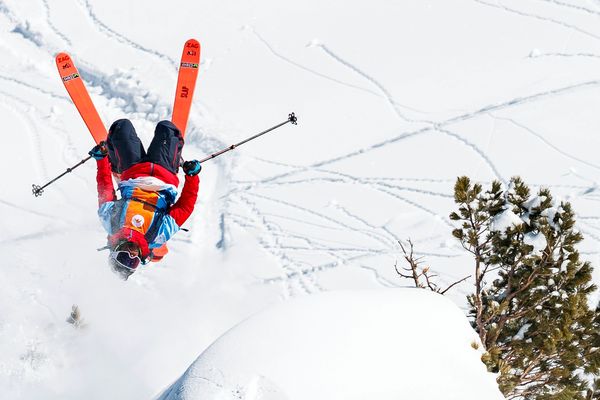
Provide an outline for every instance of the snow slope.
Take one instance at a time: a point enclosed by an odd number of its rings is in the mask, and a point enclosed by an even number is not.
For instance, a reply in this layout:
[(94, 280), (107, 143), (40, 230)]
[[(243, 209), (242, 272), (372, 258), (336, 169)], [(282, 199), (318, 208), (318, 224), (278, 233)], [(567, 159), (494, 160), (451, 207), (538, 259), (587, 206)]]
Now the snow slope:
[[(462, 400), (503, 399), (492, 374), (488, 373), (480, 360), (481, 353), (471, 346), (480, 342), (460, 309), (440, 295), (417, 289), (382, 289), (375, 291), (343, 291), (307, 296), (278, 305), (244, 321), (229, 331), (203, 352), (178, 381), (161, 396), (159, 400), (233, 399), (254, 400), (331, 399), (433, 399), (438, 398)], [(404, 318), (389, 318), (402, 309)]]
[[(397, 240), (409, 237), (444, 285), (471, 274), (469, 259), (451, 236), (452, 187), (457, 175), (465, 174), (484, 182), (520, 174), (528, 183), (550, 187), (556, 196), (573, 202), (585, 240), (584, 257), (598, 264), (600, 233), (597, 151), (600, 125), (596, 104), (600, 89), (600, 3), (596, 0), (457, 0), (344, 2), (340, 0), (291, 2), (270, 0), (257, 1), (27, 0), (0, 0), (0, 97), (2, 189), (0, 193), (0, 395), (13, 399), (150, 398), (175, 380), (220, 335), (247, 316), (283, 300), (336, 289), (352, 290), (410, 285), (396, 276), (394, 262), (401, 262)], [(284, 120), (294, 110), (301, 124), (285, 127), (205, 165), (196, 213), (170, 244), (171, 252), (163, 263), (142, 270), (124, 284), (107, 271), (105, 254), (96, 252), (106, 238), (96, 217), (94, 166), (89, 162), (46, 190), (42, 198), (31, 196), (31, 183), (42, 184), (83, 158), (93, 143), (57, 76), (53, 56), (64, 49), (73, 55), (106, 125), (123, 116), (132, 119), (146, 145), (156, 122), (169, 118), (181, 45), (192, 36), (203, 42), (201, 68), (184, 157), (199, 158)], [(64, 323), (74, 303), (79, 305), (87, 326), (79, 331)], [(461, 307), (471, 286), (468, 281), (451, 290), (451, 298)]]

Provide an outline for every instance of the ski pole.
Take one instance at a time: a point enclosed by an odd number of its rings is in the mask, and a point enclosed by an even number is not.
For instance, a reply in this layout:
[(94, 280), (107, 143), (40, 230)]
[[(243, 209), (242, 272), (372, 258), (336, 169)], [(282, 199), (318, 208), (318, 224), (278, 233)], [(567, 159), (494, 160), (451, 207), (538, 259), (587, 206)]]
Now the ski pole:
[(40, 186), (33, 184), (32, 187), (32, 192), (35, 197), (40, 197), (43, 193), (43, 189), (45, 188), (59, 179), (68, 173), (72, 172), (74, 169), (80, 166), (92, 158), (92, 156), (88, 156), (88, 157), (84, 159), (75, 165), (71, 167), (66, 169), (66, 171), (42, 186)]
[[(199, 161), (201, 163), (216, 157), (222, 154), (232, 150), (241, 145), (259, 137), (284, 125), (290, 123), (297, 125), (297, 118), (293, 112), (288, 115), (288, 119), (285, 121), (240, 142), (232, 145)], [(75, 165), (69, 168), (64, 172), (58, 176), (42, 186), (32, 184), (32, 192), (35, 197), (40, 197), (43, 193), (43, 189), (56, 181), (68, 173), (72, 172), (76, 168), (80, 166), (93, 157), (89, 156)]]
[(278, 124), (268, 129), (250, 137), (238, 143), (234, 144), (203, 159), (199, 161), (201, 165), (205, 161), (215, 158), (220, 155), (229, 151), (233, 150), (237, 147), (241, 145), (259, 137), (284, 125), (288, 123), (292, 123), (293, 125), (297, 125), (297, 118), (293, 112), (288, 115), (288, 119), (284, 122)]

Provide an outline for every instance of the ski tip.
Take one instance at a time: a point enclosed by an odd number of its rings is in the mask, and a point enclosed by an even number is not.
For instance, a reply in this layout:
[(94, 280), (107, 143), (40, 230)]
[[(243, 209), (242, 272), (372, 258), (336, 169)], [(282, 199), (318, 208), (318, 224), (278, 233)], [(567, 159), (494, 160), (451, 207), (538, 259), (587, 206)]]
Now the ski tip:
[(69, 75), (73, 73), (73, 71), (77, 72), (71, 60), (71, 56), (66, 53), (62, 52), (57, 54), (55, 59), (56, 63), (56, 69), (57, 67), (61, 77), (64, 81), (65, 76)]
[(187, 49), (191, 48), (194, 49), (200, 50), (201, 46), (199, 41), (193, 38), (191, 38), (186, 41), (184, 48)]
[(62, 77), (63, 73), (62, 70), (63, 70), (72, 66), (72, 63), (71, 58), (68, 53), (62, 52), (56, 55), (55, 60), (57, 66)]
[(190, 39), (184, 44), (180, 67), (198, 69), (200, 62), (200, 58), (201, 48), (200, 43), (194, 39)]
[(70, 57), (68, 53), (64, 52), (60, 52), (56, 54), (55, 58), (58, 62), (61, 58), (62, 60), (66, 59), (70, 59)]
[(65, 83), (70, 80), (79, 77), (78, 72), (71, 58), (67, 53), (62, 52), (57, 55), (55, 60), (58, 70), (61, 77)]

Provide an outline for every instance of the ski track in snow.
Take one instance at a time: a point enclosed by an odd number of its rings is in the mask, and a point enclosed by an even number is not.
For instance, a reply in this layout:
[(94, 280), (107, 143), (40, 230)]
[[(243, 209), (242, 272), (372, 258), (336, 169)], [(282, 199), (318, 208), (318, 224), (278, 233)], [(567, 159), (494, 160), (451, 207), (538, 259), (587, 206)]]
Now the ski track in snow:
[[(282, 200), (271, 197), (260, 195), (256, 193), (247, 193), (246, 195), (262, 199), (268, 201), (283, 205), (289, 208), (294, 211), (299, 211), (309, 216), (316, 217), (321, 220), (330, 222), (335, 225), (345, 230), (350, 231), (358, 231), (353, 226), (343, 222), (339, 219), (337, 219), (325, 214), (317, 212), (311, 209), (295, 204)], [(382, 242), (379, 237), (379, 236), (368, 231), (366, 232), (362, 231), (366, 236), (379, 242)]]
[[(445, 127), (458, 124), (485, 115), (495, 118), (493, 112), (504, 111), (534, 102), (563, 95), (580, 89), (599, 86), (600, 81), (587, 81), (511, 99), (507, 101), (486, 106), (471, 112), (462, 114), (437, 123), (409, 132), (405, 132), (395, 137), (335, 158), (320, 161), (307, 167), (280, 163), (272, 163), (292, 170), (262, 180), (243, 182), (233, 182), (232, 189), (227, 196), (236, 196), (252, 188), (295, 185), (310, 185), (311, 183), (324, 182), (358, 185), (382, 192), (421, 211), (442, 222), (450, 228), (454, 227), (447, 217), (423, 206), (419, 203), (399, 194), (398, 191), (406, 190), (427, 195), (453, 198), (452, 193), (441, 193), (417, 189), (413, 189), (387, 183), (379, 178), (360, 178), (322, 168), (348, 159), (411, 137), (437, 131), (454, 138), (476, 154), (485, 162), (496, 177), (502, 181), (505, 180), (491, 158), (477, 146)], [(356, 253), (362, 254), (358, 257), (368, 257), (379, 253), (366, 252), (358, 248), (337, 248), (338, 252), (345, 252), (345, 257), (339, 260), (299, 271), (286, 271), (285, 280), (300, 279), (311, 274), (350, 263), (356, 260)], [(277, 203), (283, 204), (293, 210), (331, 220), (335, 218), (318, 214), (313, 211), (294, 204), (273, 198), (263, 197)], [(383, 236), (376, 234), (378, 240), (390, 253), (394, 251), (394, 239), (388, 230)], [(305, 247), (289, 247), (279, 244), (284, 251), (323, 251), (323, 248), (313, 246)], [(321, 176), (291, 180), (296, 176), (305, 172), (317, 173)], [(340, 227), (349, 231), (360, 232), (357, 227), (339, 222)], [(420, 254), (436, 257), (453, 257), (453, 255), (430, 252), (424, 252)], [(369, 224), (366, 220), (359, 218), (350, 218), (359, 224)], [(265, 283), (281, 282), (282, 278), (265, 279)], [(421, 181), (438, 182), (441, 180), (429, 179), (421, 179)], [(545, 140), (546, 145), (554, 150), (558, 149)], [(600, 239), (595, 235), (589, 236), (600, 243)], [(368, 236), (372, 238), (376, 230), (372, 229)], [(273, 217), (262, 214), (263, 219)], [(273, 251), (268, 245), (266, 249)], [(390, 95), (389, 101), (394, 102)]]
[(14, 24), (18, 23), (17, 22), (17, 18), (16, 17), (11, 11), (3, 0), (0, 0), (0, 13), (4, 14), (8, 19), (10, 21)]
[(51, 9), (48, 3), (48, 0), (42, 0), (43, 5), (45, 9), (46, 21), (46, 22), (53, 32), (60, 38), (69, 46), (72, 46), (72, 41), (56, 27), (53, 23), (51, 19)]
[[(95, 86), (100, 88), (103, 96), (108, 100), (121, 99), (122, 109), (124, 114), (141, 113), (148, 119), (155, 122), (171, 112), (171, 107), (169, 103), (161, 102), (159, 96), (141, 87), (120, 86), (114, 82), (120, 80), (134, 80), (135, 78), (132, 74), (121, 71), (109, 74), (102, 72), (90, 65), (87, 61), (76, 56), (77, 65), (89, 91), (93, 94)], [(177, 69), (177, 64), (169, 57), (159, 52), (151, 50), (132, 41), (107, 26), (94, 13), (88, 0), (79, 2), (96, 28), (100, 31), (135, 50), (153, 55), (167, 62)], [(42, 34), (32, 30), (28, 25), (24, 27), (19, 23), (15, 29), (21, 36), (52, 56), (58, 52), (58, 47), (45, 43), (39, 36)], [(68, 96), (58, 95), (41, 89), (11, 77), (0, 77), (2, 79), (9, 79), (16, 82), (52, 96), (70, 102)], [(48, 13), (46, 22), (57, 35), (62, 36), (62, 33), (54, 29)], [(8, 8), (0, 9), (4, 13), (12, 17), (12, 13)], [(49, 7), (46, 0), (42, 0), (45, 6)], [(17, 19), (13, 15), (12, 19)]]
[(543, 53), (536, 55), (532, 55), (528, 57), (533, 58), (554, 57), (571, 58), (596, 58), (600, 59), (600, 55), (599, 54), (587, 53), (558, 53), (554, 52), (556, 53)]
[[(46, 159), (46, 153), (43, 149), (42, 140), (41, 136), (39, 132), (44, 129), (37, 125), (31, 114), (31, 110), (35, 110), (30, 104), (16, 97), (1, 91), (0, 95), (12, 100), (13, 104), (20, 104), (21, 107), (27, 108), (27, 110), (22, 110), (17, 106), (10, 105), (8, 102), (1, 102), (0, 104), (10, 110), (22, 120), (25, 124), (25, 132), (32, 142), (32, 147), (28, 150), (34, 153), (32, 157), (34, 168), (38, 173), (36, 175), (42, 177), (36, 182), (25, 182), (21, 185), (19, 185), (19, 189), (27, 188), (27, 192), (31, 193), (32, 187), (31, 185), (36, 184), (41, 185), (47, 182), (51, 176), (57, 175), (55, 171), (49, 171)], [(72, 205), (73, 201), (66, 188), (60, 185), (56, 185), (53, 189), (58, 196), (60, 197), (64, 204)], [(89, 181), (75, 174), (72, 178), (80, 180), (80, 184), (89, 186)], [(23, 208), (23, 210), (35, 214), (35, 212)]]
[(502, 182), (506, 184), (507, 182), (500, 173), (490, 158), (479, 147), (472, 143), (467, 140), (461, 136), (449, 130), (440, 128), (438, 126), (437, 131), (438, 131), (447, 135), (457, 140), (475, 151), (488, 166), (496, 177)]
[[(94, 92), (94, 87), (100, 87), (102, 95), (108, 99), (121, 99), (122, 110), (125, 114), (138, 113), (144, 114), (147, 119), (156, 122), (171, 112), (171, 106), (167, 103), (160, 102), (159, 97), (148, 90), (141, 88), (124, 87), (122, 88), (115, 84), (115, 80), (124, 79), (134, 80), (134, 75), (122, 72), (107, 74), (100, 71), (91, 66), (83, 59), (76, 57), (78, 68), (90, 92)], [(110, 28), (96, 17), (89, 2), (85, 0), (81, 5), (86, 11), (88, 16), (99, 31), (104, 32), (107, 36), (127, 45), (136, 50), (153, 55), (168, 62), (176, 69), (177, 65), (172, 59), (165, 55), (156, 51), (152, 51), (130, 40)], [(24, 27), (20, 22), (14, 31), (41, 49), (53, 56), (58, 52), (58, 48), (47, 43), (39, 37), (41, 34), (32, 30), (28, 25)], [(36, 88), (29, 84), (7, 77), (0, 77), (4, 79), (9, 79), (61, 99), (71, 102), (67, 96), (58, 95)], [(12, 14), (8, 8), (0, 9), (4, 13), (12, 17)], [(48, 13), (46, 21), (52, 29), (52, 25)], [(62, 36), (60, 32), (56, 30), (57, 35)], [(47, 7), (47, 0), (42, 0)]]
[(35, 232), (14, 237), (0, 240), (0, 246), (14, 245), (14, 243), (31, 240), (38, 239), (43, 239), (51, 236), (55, 236), (64, 235), (64, 230), (61, 226), (61, 229), (39, 230)]
[(537, 0), (538, 2), (542, 2), (552, 4), (566, 8), (575, 9), (573, 10), (581, 11), (585, 13), (590, 14), (594, 16), (600, 16), (600, 11), (596, 10), (586, 7), (557, 0)]
[[(33, 102), (0, 90), (0, 94), (9, 99), (15, 104), (19, 104), (21, 108), (8, 106), (8, 103), (4, 103), (7, 107), (12, 109), (15, 114), (19, 114), (26, 123), (28, 128), (26, 131), (33, 141), (36, 154), (34, 158), (36, 167), (46, 181), (49, 176), (46, 166), (45, 153), (42, 149), (41, 132), (46, 130), (46, 126), (43, 127), (34, 120), (31, 114), (34, 112), (39, 116), (43, 115), (34, 104)], [(40, 93), (46, 96), (61, 100), (70, 101), (70, 99), (57, 95), (53, 93), (18, 80), (6, 77), (0, 76), (1, 79), (20, 85), (35, 92)], [(65, 149), (73, 149), (72, 141), (68, 134), (63, 130), (50, 129), (50, 133), (65, 143)], [(61, 186), (57, 192), (61, 194), (66, 202), (70, 198)], [(67, 158), (67, 152), (62, 153), (65, 164), (71, 163), (73, 157)], [(77, 175), (73, 175), (77, 178), (85, 185), (90, 183)]]
[(83, 6), (86, 11), (86, 14), (100, 32), (102, 32), (108, 37), (116, 40), (121, 43), (125, 44), (134, 49), (151, 55), (169, 63), (175, 70), (178, 68), (178, 63), (170, 57), (165, 54), (150, 48), (144, 46), (132, 40), (110, 28), (108, 25), (101, 21), (94, 12), (89, 0), (80, 0), (79, 3)]
[(373, 78), (363, 72), (358, 68), (352, 64), (341, 58), (334, 53), (325, 45), (314, 41), (308, 44), (307, 47), (316, 47), (320, 48), (329, 56), (337, 62), (356, 73), (367, 80), (371, 85), (375, 86), (378, 90), (373, 90), (360, 86), (355, 85), (327, 75), (298, 63), (283, 55), (278, 51), (261, 35), (251, 26), (247, 26), (262, 44), (276, 57), (300, 69), (308, 72), (314, 75), (339, 84), (351, 88), (366, 92), (385, 99), (392, 107), (397, 116), (410, 122), (424, 122), (433, 123), (432, 121), (420, 119), (406, 119), (398, 108), (401, 107), (414, 113), (427, 114), (427, 112), (405, 105), (399, 104), (390, 94), (386, 88)]
[(32, 140), (34, 149), (35, 157), (33, 157), (36, 168), (47, 180), (48, 175), (44, 154), (42, 150), (41, 140), (40, 136), (35, 127), (35, 123), (30, 114), (24, 110), (22, 110), (15, 104), (19, 104), (21, 107), (30, 108), (31, 104), (23, 100), (18, 97), (4, 91), (0, 91), (0, 95), (11, 100), (14, 105), (12, 105), (6, 101), (2, 104), (14, 113), (14, 114), (19, 115), (26, 126), (25, 130), (27, 134)]
[(379, 90), (390, 105), (398, 117), (407, 122), (430, 122), (428, 121), (418, 120), (407, 117), (394, 100), (393, 97), (385, 87), (374, 78), (363, 71), (353, 64), (343, 59), (330, 49), (324, 44), (319, 43), (315, 45), (320, 48), (326, 54), (344, 66), (348, 68), (364, 78), (372, 84)]
[[(132, 87), (129, 82), (136, 80), (134, 76), (127, 72), (121, 71), (111, 74), (106, 74), (95, 69), (84, 62), (79, 68), (79, 70), (89, 89), (100, 88), (103, 97), (112, 100), (119, 100), (122, 112), (127, 115), (140, 114), (147, 120), (157, 123), (171, 113), (171, 106), (161, 102), (159, 96), (146, 89), (141, 86), (139, 81), (136, 82), (138, 86)], [(120, 83), (129, 83), (124, 85)]]
[[(227, 196), (234, 195), (259, 187), (270, 188), (279, 186), (283, 187), (291, 185), (307, 185), (322, 182), (359, 185), (383, 192), (441, 221), (450, 227), (453, 226), (445, 215), (441, 215), (404, 196), (399, 195), (398, 191), (406, 190), (428, 195), (452, 198), (452, 193), (442, 193), (387, 184), (378, 178), (362, 179), (322, 168), (333, 164), (412, 137), (436, 131), (447, 135), (459, 141), (481, 158), (499, 180), (507, 182), (490, 157), (480, 148), (455, 132), (451, 131), (446, 127), (489, 114), (494, 119), (493, 112), (507, 110), (529, 103), (564, 94), (574, 90), (591, 86), (598, 86), (599, 81), (588, 81), (513, 99), (502, 103), (492, 104), (469, 113), (465, 113), (441, 122), (408, 118), (399, 107), (397, 102), (386, 88), (373, 77), (339, 56), (331, 49), (320, 43), (312, 43), (312, 47), (318, 47), (334, 60), (362, 77), (376, 88), (378, 92), (346, 83), (304, 66), (284, 56), (252, 27), (252, 32), (268, 49), (273, 55), (294, 66), (321, 77), (349, 87), (375, 94), (386, 99), (398, 117), (407, 122), (419, 122), (429, 125), (411, 132), (405, 132), (393, 138), (347, 154), (315, 163), (309, 166), (299, 166), (279, 163), (279, 165), (292, 170), (259, 181), (233, 182), (232, 189)], [(287, 247), (287, 251), (293, 250), (300, 251), (321, 250), (317, 248)], [(322, 266), (303, 271), (301, 275), (337, 265), (329, 263), (326, 268)], [(320, 175), (307, 178), (293, 178), (298, 175), (307, 172), (317, 173)], [(281, 201), (290, 208), (312, 214), (311, 210), (304, 210), (296, 205)], [(383, 236), (387, 246), (391, 243), (389, 230)], [(369, 224), (362, 218), (350, 218), (359, 224)], [(356, 227), (348, 226), (344, 228), (355, 232), (359, 231)], [(360, 252), (360, 249), (343, 249), (350, 252)], [(411, 111), (422, 112), (402, 106)], [(432, 253), (433, 256), (449, 256), (437, 254)], [(297, 273), (287, 276), (296, 277)], [(546, 140), (545, 144), (552, 147)]]
[[(53, 215), (44, 213), (34, 210), (28, 209), (24, 207), (2, 199), (0, 199), (0, 204), (10, 207), (17, 210), (32, 214), (33, 215), (54, 220), (56, 220), (56, 215)], [(62, 219), (70, 223), (73, 222), (66, 219)]]
[[(283, 231), (279, 225), (274, 223), (266, 213), (260, 211), (260, 207), (246, 198), (249, 196), (268, 201), (271, 201), (290, 206), (294, 210), (300, 210), (325, 220), (352, 230), (352, 228), (335, 219), (325, 215), (317, 213), (309, 209), (304, 208), (265, 196), (261, 196), (253, 193), (242, 197), (242, 201), (252, 205), (257, 221), (251, 221), (250, 227), (255, 227), (260, 223), (260, 228), (267, 229), (271, 244), (263, 238), (261, 242), (262, 247), (268, 252), (284, 261), (282, 265), (284, 277), (287, 277), (286, 282), (299, 280), (301, 287), (308, 293), (314, 292), (306, 285), (306, 280), (309, 279), (312, 285), (318, 288), (315, 278), (305, 272), (313, 270), (312, 266), (300, 270), (300, 266), (307, 263), (301, 262), (291, 263), (294, 251), (306, 251), (313, 253), (321, 252), (337, 260), (336, 265), (343, 262), (344, 258), (338, 252), (348, 251), (374, 254), (378, 252), (369, 249), (345, 248), (335, 248), (329, 243), (322, 243), (318, 240), (312, 239), (304, 235), (296, 235), (288, 231)], [(294, 239), (302, 241), (306, 243), (307, 247), (291, 246), (283, 243), (290, 239)], [(365, 234), (375, 240), (382, 241), (379, 237), (367, 232)], [(265, 283), (282, 282), (277, 278), (276, 280), (265, 280)], [(288, 295), (292, 293), (288, 286)], [(241, 222), (233, 220), (239, 225)]]
[[(341, 214), (351, 221), (346, 223), (336, 217), (316, 212), (310, 209), (285, 201), (276, 199), (251, 192), (246, 194), (242, 197), (250, 196), (277, 203), (286, 206), (293, 212), (300, 212), (317, 218), (322, 221), (334, 224), (335, 228), (327, 228), (350, 232), (365, 236), (365, 239), (374, 240), (382, 245), (381, 249), (354, 247), (335, 247), (330, 243), (323, 243), (293, 234), (289, 230), (283, 235), (277, 233), (281, 240), (276, 247), (263, 244), (263, 247), (271, 252), (282, 249), (286, 252), (322, 253), (333, 257), (337, 261), (299, 271), (295, 270), (284, 270), (285, 279), (279, 278), (266, 279), (265, 283), (279, 282), (300, 279), (317, 272), (348, 264), (355, 260), (358, 254), (362, 256), (379, 256), (383, 254), (392, 254), (397, 252), (397, 242), (398, 238), (386, 229), (374, 226), (365, 219), (355, 214), (351, 213), (342, 206), (337, 205), (332, 208), (340, 210)], [(452, 228), (452, 226), (447, 219), (411, 200), (390, 191), (394, 186), (386, 185), (388, 189), (383, 189), (374, 184), (373, 188), (422, 210), (438, 218)], [(284, 245), (283, 241), (291, 238), (306, 241), (308, 247)], [(257, 215), (261, 215), (263, 224), (266, 219), (272, 219), (278, 217), (264, 212), (260, 212), (260, 207), (256, 207)], [(436, 257), (454, 257), (450, 254), (426, 253), (428, 255)], [(223, 197), (230, 198), (231, 193)], [(348, 178), (355, 178), (348, 175), (344, 175)], [(303, 221), (304, 225), (311, 223)], [(250, 226), (256, 225), (255, 221)], [(381, 282), (381, 278), (376, 280)]]
[[(233, 182), (232, 189), (228, 195), (234, 196), (247, 190), (253, 188), (293, 185), (308, 185), (319, 182), (341, 183), (359, 185), (383, 192), (422, 211), (446, 224), (449, 228), (453, 226), (446, 216), (441, 215), (404, 196), (400, 196), (397, 191), (407, 190), (432, 196), (453, 197), (451, 193), (440, 193), (418, 189), (412, 189), (387, 183), (379, 178), (370, 178), (364, 179), (321, 168), (357, 156), (413, 136), (437, 131), (453, 137), (475, 153), (488, 165), (495, 176), (501, 180), (505, 180), (491, 159), (484, 151), (461, 136), (443, 127), (454, 125), (485, 115), (489, 115), (494, 118), (493, 112), (506, 111), (519, 106), (569, 93), (575, 90), (598, 86), (600, 81), (587, 81), (526, 96), (514, 98), (505, 102), (489, 105), (481, 108), (411, 132), (405, 132), (393, 138), (350, 153), (327, 160), (323, 160), (307, 167), (278, 163), (273, 163), (292, 170), (262, 180), (243, 182)], [(357, 258), (353, 256), (348, 256), (341, 262), (328, 263), (305, 270), (288, 274), (286, 279), (293, 279), (348, 263)], [(314, 215), (314, 211), (304, 209), (296, 205), (274, 199), (270, 199), (293, 209)], [(318, 173), (320, 176), (292, 180), (295, 176), (307, 172)], [(451, 257), (454, 255), (425, 252), (420, 254), (436, 257)], [(304, 248), (293, 247), (286, 250), (305, 251), (315, 251), (320, 249), (312, 247)], [(382, 244), (386, 247), (391, 246), (389, 231)], [(342, 228), (356, 232), (358, 228), (345, 224), (340, 224)], [(361, 249), (348, 249), (337, 249), (352, 253), (361, 253)], [(365, 220), (353, 218), (355, 222), (363, 225), (369, 223)], [(564, 152), (562, 154), (578, 161), (584, 161)], [(548, 147), (557, 150), (549, 141), (543, 141)], [(422, 179), (419, 181), (440, 182), (434, 179)], [(599, 238), (595, 235), (589, 235), (593, 239), (600, 242)], [(281, 279), (275, 278), (264, 282), (270, 283)], [(549, 186), (542, 183), (540, 186)]]
[(483, 5), (503, 10), (507, 12), (522, 16), (528, 18), (539, 20), (543, 22), (547, 22), (559, 25), (568, 29), (572, 31), (577, 32), (597, 40), (600, 39), (600, 36), (596, 34), (583, 29), (575, 25), (568, 23), (564, 21), (527, 12), (523, 11), (503, 5), (500, 1), (496, 4), (483, 0), (472, 0)]
[[(317, 162), (293, 172), (288, 172), (269, 177), (259, 181), (257, 183), (266, 183), (280, 180), (294, 175), (301, 172), (304, 172), (349, 159), (407, 139), (440, 130), (448, 126), (471, 120), (482, 115), (493, 115), (493, 113), (501, 110), (505, 110), (551, 97), (558, 96), (579, 89), (591, 87), (600, 86), (600, 80), (595, 80), (569, 85), (561, 88), (543, 91), (529, 96), (519, 97), (501, 103), (489, 105), (469, 113), (465, 113), (438, 123), (407, 132), (403, 132), (396, 136), (391, 138), (351, 152), (328, 159)], [(483, 161), (490, 162), (489, 159)], [(477, 154), (482, 155), (476, 150)]]
[[(246, 198), (242, 198), (241, 200), (253, 216), (259, 223), (253, 223), (253, 227), (263, 230), (267, 235), (260, 235), (259, 242), (262, 248), (275, 257), (280, 260), (280, 265), (285, 275), (296, 275), (298, 267), (282, 249), (280, 243), (280, 239), (283, 235), (280, 227), (272, 221), (266, 219), (256, 204)], [(287, 297), (293, 296), (295, 294), (293, 282), (287, 282), (284, 295)], [(304, 280), (299, 280), (301, 291), (306, 294), (312, 293), (308, 288)], [(250, 226), (245, 227), (250, 229)]]
[[(358, 223), (361, 227), (342, 222), (339, 218), (332, 217), (295, 204), (254, 193), (247, 193), (244, 198), (248, 196), (274, 202), (289, 207), (291, 211), (304, 213), (338, 226), (334, 229), (365, 235), (365, 239), (375, 240), (383, 247), (379, 250), (370, 248), (350, 247), (336, 247), (330, 243), (312, 239), (294, 234), (289, 231), (281, 232), (281, 227), (277, 225), (278, 232), (272, 228), (268, 228), (272, 236), (276, 237), (275, 246), (263, 243), (263, 248), (276, 255), (277, 252), (282, 250), (286, 253), (302, 252), (314, 254), (320, 252), (331, 257), (336, 260), (316, 267), (312, 266), (300, 270), (296, 269), (284, 268), (284, 278), (265, 279), (265, 283), (280, 282), (294, 280), (303, 280), (317, 272), (333, 268), (350, 263), (359, 256), (376, 256), (397, 252), (397, 238), (393, 237), (387, 232), (372, 225), (364, 219), (345, 210), (341, 207), (335, 207), (343, 210), (342, 214), (354, 222)], [(260, 211), (260, 207), (254, 206), (256, 215), (260, 217), (261, 227), (268, 226), (267, 220), (275, 217)], [(300, 246), (288, 245), (283, 242), (287, 239), (297, 239), (305, 242), (308, 246)], [(246, 219), (246, 228), (257, 225), (257, 222), (250, 222)], [(449, 255), (430, 254), (434, 256), (449, 256)], [(415, 202), (414, 206), (420, 207)]]
[[(588, 224), (584, 221), (582, 222), (580, 221), (578, 228), (581, 232), (585, 238), (589, 238), (593, 239), (597, 242), (600, 242), (600, 235), (597, 235), (593, 233), (588, 229), (583, 229), (581, 226), (582, 224), (586, 226), (592, 227), (596, 229), (598, 229), (598, 227)], [(593, 251), (595, 252), (590, 252), (590, 254), (600, 254), (600, 251)]]
[(361, 264), (357, 266), (369, 272), (374, 276), (375, 281), (379, 283), (380, 285), (385, 287), (392, 288), (400, 287), (400, 285), (399, 284), (384, 277), (379, 273), (378, 269), (367, 265)]
[[(380, 181), (375, 178), (361, 178), (346, 174), (325, 170), (316, 169), (315, 171), (321, 172), (325, 175), (335, 175), (333, 176), (323, 176), (307, 178), (299, 178), (295, 180), (288, 180), (281, 182), (272, 182), (259, 186), (263, 188), (267, 188), (291, 186), (302, 185), (317, 183), (346, 184), (357, 184), (378, 191), (382, 189), (388, 189), (428, 195), (434, 197), (453, 198), (453, 195), (446, 193), (397, 185), (392, 185), (384, 180)], [(248, 190), (255, 187), (251, 182), (238, 182), (238, 186), (222, 197)], [(454, 182), (453, 181), (447, 185), (451, 186)]]
[(532, 129), (510, 118), (496, 117), (496, 119), (501, 120), (507, 121), (527, 132), (540, 140), (549, 147), (556, 151), (558, 153), (568, 158), (595, 169), (600, 169), (600, 165), (595, 164), (588, 161), (575, 156), (563, 150), (546, 139), (543, 135), (536, 132)]
[(50, 91), (40, 88), (18, 79), (11, 77), (0, 75), (0, 80), (3, 80), (7, 82), (11, 82), (27, 88), (32, 89), (38, 92), (53, 98), (59, 100), (70, 102), (71, 100), (66, 96), (60, 95)]
[(404, 196), (400, 196), (400, 195), (389, 190), (383, 189), (378, 189), (381, 191), (388, 194), (393, 197), (397, 198), (397, 199), (414, 207), (435, 218), (439, 218), (443, 222), (450, 228), (453, 228), (454, 226), (449, 220), (449, 219), (441, 215), (435, 211), (428, 208), (422, 205), (418, 202), (412, 200)]
[(42, 47), (44, 44), (39, 33), (31, 31), (28, 21), (24, 24), (19, 24), (15, 26), (11, 32), (18, 34), (22, 36), (29, 41), (38, 47)]
[(276, 57), (300, 69), (322, 78), (336, 83), (345, 86), (355, 89), (367, 92), (377, 96), (381, 96), (381, 94), (373, 90), (366, 88), (342, 81), (334, 77), (327, 75), (298, 63), (283, 55), (272, 46), (263, 36), (258, 33), (254, 27), (248, 26), (247, 28), (257, 37), (260, 42), (264, 44), (271, 53)]

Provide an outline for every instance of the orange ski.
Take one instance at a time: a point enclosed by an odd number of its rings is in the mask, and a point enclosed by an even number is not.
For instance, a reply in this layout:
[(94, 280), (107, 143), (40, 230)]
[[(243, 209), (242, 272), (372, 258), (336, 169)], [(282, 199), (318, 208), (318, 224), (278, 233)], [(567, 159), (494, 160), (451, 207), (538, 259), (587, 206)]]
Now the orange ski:
[(56, 57), (56, 64), (62, 80), (68, 93), (80, 114), (92, 136), (97, 144), (102, 141), (106, 141), (107, 132), (93, 103), (76, 67), (68, 54), (64, 53), (59, 53)]
[(194, 92), (196, 81), (198, 75), (200, 58), (200, 43), (194, 39), (190, 39), (185, 44), (183, 50), (178, 76), (177, 86), (173, 108), (172, 121), (179, 129), (182, 135), (185, 136), (185, 133)]

